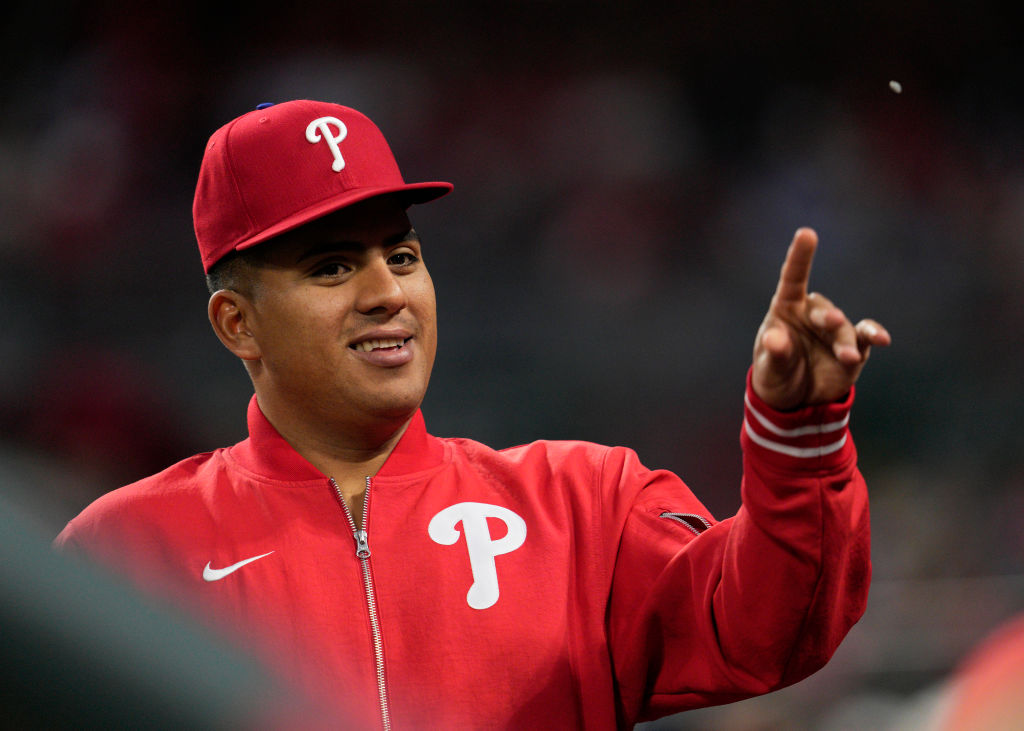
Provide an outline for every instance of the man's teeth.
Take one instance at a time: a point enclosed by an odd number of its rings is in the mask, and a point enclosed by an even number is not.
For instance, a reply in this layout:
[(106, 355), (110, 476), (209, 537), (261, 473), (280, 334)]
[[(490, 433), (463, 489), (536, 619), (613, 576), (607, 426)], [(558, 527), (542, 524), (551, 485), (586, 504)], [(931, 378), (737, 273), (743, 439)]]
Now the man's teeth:
[(398, 338), (393, 338), (389, 339), (376, 339), (359, 342), (353, 346), (355, 350), (369, 352), (375, 349), (379, 349), (397, 347), (401, 347), (404, 343), (404, 339)]

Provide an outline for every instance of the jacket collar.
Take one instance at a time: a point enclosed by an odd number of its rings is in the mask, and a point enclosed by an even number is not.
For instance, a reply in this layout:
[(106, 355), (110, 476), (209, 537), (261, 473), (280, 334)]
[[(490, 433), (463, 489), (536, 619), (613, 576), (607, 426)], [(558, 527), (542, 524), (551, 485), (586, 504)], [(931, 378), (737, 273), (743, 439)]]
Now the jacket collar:
[[(285, 440), (263, 414), (254, 395), (250, 401), (247, 414), (249, 437), (229, 449), (231, 457), (245, 468), (257, 474), (277, 481), (296, 482), (311, 480), (324, 480), (326, 476), (303, 457)], [(374, 479), (407, 476), (437, 467), (446, 461), (447, 450), (444, 441), (427, 433), (422, 412), (418, 409), (413, 416), (405, 432)]]

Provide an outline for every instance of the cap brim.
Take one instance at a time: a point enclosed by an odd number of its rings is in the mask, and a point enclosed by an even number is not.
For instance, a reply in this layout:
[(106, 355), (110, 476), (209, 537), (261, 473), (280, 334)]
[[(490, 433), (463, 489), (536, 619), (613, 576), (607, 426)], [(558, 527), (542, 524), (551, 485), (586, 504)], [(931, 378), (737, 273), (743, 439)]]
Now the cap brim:
[(322, 217), (364, 200), (383, 195), (396, 194), (407, 201), (406, 205), (425, 203), (443, 196), (453, 190), (453, 184), (445, 182), (423, 182), (396, 186), (361, 188), (347, 191), (335, 197), (320, 201), (314, 205), (293, 214), (264, 230), (235, 244), (233, 250), (242, 250), (247, 249)]

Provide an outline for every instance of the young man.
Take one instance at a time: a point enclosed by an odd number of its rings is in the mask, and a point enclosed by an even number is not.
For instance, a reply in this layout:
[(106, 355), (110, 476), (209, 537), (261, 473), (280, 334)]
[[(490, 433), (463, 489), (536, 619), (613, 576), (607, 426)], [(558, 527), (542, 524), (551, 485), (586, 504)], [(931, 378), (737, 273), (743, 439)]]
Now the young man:
[(675, 474), (645, 468), (631, 450), (578, 442), (537, 442), (499, 452), (470, 440), (431, 437), (420, 411), (436, 348), (434, 289), (406, 207), (448, 193), (449, 183), (404, 184), (383, 136), (363, 114), (338, 105), (298, 100), (248, 112), (213, 134), (204, 158), (194, 205), (195, 232), (211, 288), (209, 319), (221, 342), (243, 361), (255, 388), (248, 415), (249, 438), (230, 448), (195, 456), (156, 475), (106, 495), (69, 523), (56, 542), (113, 563), (142, 585), (176, 598), (227, 624), (284, 674), (339, 705), (359, 728), (619, 728), (668, 713), (763, 693), (796, 681), (823, 665), (864, 609), (870, 573), (867, 496), (847, 427), (853, 385), (873, 345), (888, 345), (890, 336), (873, 320), (853, 324), (824, 297), (806, 291), (817, 235), (805, 228), (796, 233), (754, 348), (745, 405), (743, 506), (736, 516), (717, 523)]

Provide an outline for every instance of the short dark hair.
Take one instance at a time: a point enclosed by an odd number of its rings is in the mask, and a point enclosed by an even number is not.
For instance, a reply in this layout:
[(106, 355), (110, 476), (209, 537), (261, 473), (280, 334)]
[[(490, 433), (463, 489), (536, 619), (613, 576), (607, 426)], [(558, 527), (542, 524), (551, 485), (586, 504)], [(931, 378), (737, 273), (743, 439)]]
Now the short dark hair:
[(215, 263), (206, 276), (207, 287), (211, 295), (217, 291), (224, 289), (235, 291), (250, 297), (254, 296), (256, 292), (257, 279), (256, 274), (256, 256), (251, 248), (240, 252), (234, 251)]

